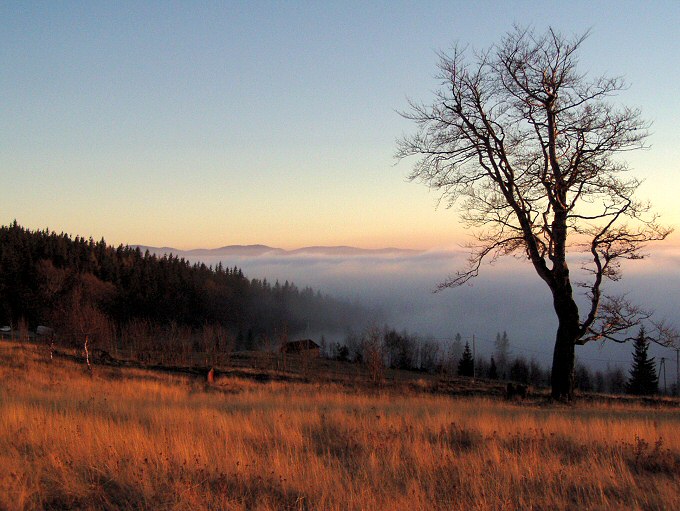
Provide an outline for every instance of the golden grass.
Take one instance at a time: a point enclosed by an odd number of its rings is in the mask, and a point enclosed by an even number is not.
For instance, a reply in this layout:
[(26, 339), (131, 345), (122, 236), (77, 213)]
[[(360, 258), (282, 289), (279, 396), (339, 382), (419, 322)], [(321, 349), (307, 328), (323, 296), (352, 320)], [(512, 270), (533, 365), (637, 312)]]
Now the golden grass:
[(49, 361), (44, 354), (10, 343), (0, 343), (0, 509), (142, 509), (309, 510), (562, 509), (680, 509), (680, 409), (658, 409), (627, 404), (559, 406), (515, 404), (484, 398), (453, 398), (425, 393), (353, 392), (332, 383), (257, 383), (246, 379), (224, 378), (209, 387), (198, 380), (134, 370), (96, 367), (93, 378), (80, 366), (64, 360)]

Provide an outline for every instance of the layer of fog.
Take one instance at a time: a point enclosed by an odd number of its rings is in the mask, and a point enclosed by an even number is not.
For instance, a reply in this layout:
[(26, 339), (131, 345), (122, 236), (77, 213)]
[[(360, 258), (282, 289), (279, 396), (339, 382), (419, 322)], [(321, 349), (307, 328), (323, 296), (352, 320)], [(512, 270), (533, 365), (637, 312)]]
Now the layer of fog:
[[(529, 359), (533, 357), (546, 367), (550, 365), (556, 325), (549, 290), (533, 271), (527, 261), (506, 257), (491, 265), (483, 266), (478, 277), (469, 286), (432, 293), (440, 281), (464, 267), (467, 254), (460, 250), (437, 250), (419, 253), (360, 256), (304, 254), (248, 256), (220, 255), (186, 256), (190, 260), (215, 265), (220, 261), (225, 265), (240, 267), (249, 278), (265, 278), (270, 282), (293, 282), (299, 287), (309, 286), (324, 293), (365, 304), (380, 312), (376, 314), (376, 323), (385, 323), (398, 329), (448, 342), (459, 332), (466, 341), (474, 335), (479, 352), (488, 356), (493, 351), (493, 342), (498, 332), (507, 331), (515, 354)], [(646, 308), (655, 310), (655, 317), (675, 322), (680, 302), (680, 253), (669, 251), (657, 251), (653, 257), (624, 265), (624, 280), (607, 285), (607, 291), (617, 294), (626, 293), (629, 299)], [(616, 365), (627, 368), (631, 360), (632, 345), (593, 343), (576, 349), (578, 359), (594, 368)], [(675, 375), (675, 351), (653, 347), (649, 350), (659, 360), (661, 356), (670, 359), (667, 371), (669, 379)], [(342, 341), (343, 332), (326, 332), (327, 340)]]

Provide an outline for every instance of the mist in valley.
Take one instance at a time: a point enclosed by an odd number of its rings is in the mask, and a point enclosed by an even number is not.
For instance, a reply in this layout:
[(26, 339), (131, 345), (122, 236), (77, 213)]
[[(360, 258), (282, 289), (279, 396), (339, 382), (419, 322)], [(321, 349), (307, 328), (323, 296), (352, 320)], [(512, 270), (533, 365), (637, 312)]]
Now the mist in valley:
[[(479, 276), (468, 285), (435, 293), (436, 285), (465, 266), (467, 255), (465, 250), (456, 248), (425, 251), (404, 251), (400, 250), (364, 251), (349, 248), (317, 247), (287, 252), (279, 249), (226, 248), (176, 253), (190, 261), (241, 267), (247, 277), (294, 283), (299, 287), (309, 286), (323, 293), (363, 305), (369, 312), (366, 318), (348, 318), (348, 323), (357, 334), (370, 323), (380, 326), (385, 325), (446, 344), (459, 332), (464, 340), (471, 341), (474, 334), (478, 354), (488, 357), (493, 351), (497, 333), (506, 331), (511, 341), (512, 355), (536, 360), (546, 368), (551, 364), (556, 323), (549, 290), (536, 275), (527, 261), (508, 257), (482, 267)], [(624, 294), (632, 301), (655, 312), (655, 318), (675, 323), (680, 302), (680, 252), (670, 249), (658, 249), (647, 259), (623, 266), (624, 277), (620, 282), (608, 283), (605, 293)], [(598, 343), (577, 347), (577, 360), (596, 370), (618, 365), (627, 371), (631, 359), (632, 344)], [(662, 356), (669, 359), (667, 377), (674, 382), (676, 352), (652, 345), (649, 352), (659, 360)], [(306, 332), (313, 337), (324, 335), (328, 342), (343, 342), (348, 332)], [(573, 260), (572, 271), (578, 275), (578, 260)]]

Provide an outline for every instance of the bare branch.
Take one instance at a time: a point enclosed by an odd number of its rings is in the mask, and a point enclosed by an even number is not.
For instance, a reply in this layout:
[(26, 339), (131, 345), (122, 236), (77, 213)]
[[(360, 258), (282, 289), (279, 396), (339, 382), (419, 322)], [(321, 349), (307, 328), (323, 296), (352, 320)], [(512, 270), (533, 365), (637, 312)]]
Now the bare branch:
[(632, 303), (624, 296), (611, 296), (605, 298), (600, 305), (598, 318), (588, 326), (577, 341), (578, 344), (584, 344), (587, 342), (605, 339), (617, 342), (626, 342), (633, 339), (630, 337), (620, 337), (626, 334), (629, 330), (651, 317), (652, 313)]

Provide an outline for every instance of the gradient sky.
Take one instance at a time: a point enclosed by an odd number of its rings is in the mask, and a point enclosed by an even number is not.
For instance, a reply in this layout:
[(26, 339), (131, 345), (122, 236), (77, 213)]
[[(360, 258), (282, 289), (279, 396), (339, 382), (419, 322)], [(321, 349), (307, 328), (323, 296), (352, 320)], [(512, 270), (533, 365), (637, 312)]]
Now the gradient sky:
[(395, 139), (414, 128), (395, 112), (406, 107), (408, 97), (427, 101), (436, 87), (436, 52), (459, 40), (481, 48), (497, 41), (516, 22), (543, 30), (549, 25), (565, 33), (593, 30), (581, 53), (584, 71), (625, 76), (632, 86), (618, 98), (625, 104), (639, 107), (653, 124), (650, 150), (629, 155), (628, 161), (646, 181), (641, 195), (653, 200), (666, 223), (680, 225), (677, 179), (680, 175), (680, 34), (680, 2), (499, 2), (167, 2), (4, 2), (0, 5), (0, 224), (16, 221), (29, 228), (45, 228), (104, 239), (113, 244), (124, 243), (188, 248), (260, 243), (289, 248), (311, 245), (397, 246), (424, 249), (458, 244), (465, 238), (453, 212), (434, 209), (436, 196), (421, 185), (404, 181), (410, 163), (394, 164)]

